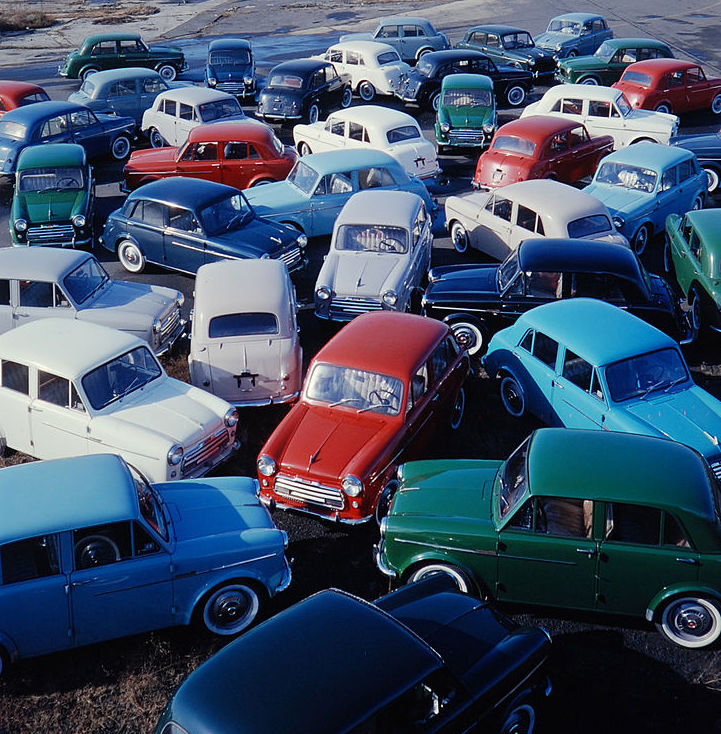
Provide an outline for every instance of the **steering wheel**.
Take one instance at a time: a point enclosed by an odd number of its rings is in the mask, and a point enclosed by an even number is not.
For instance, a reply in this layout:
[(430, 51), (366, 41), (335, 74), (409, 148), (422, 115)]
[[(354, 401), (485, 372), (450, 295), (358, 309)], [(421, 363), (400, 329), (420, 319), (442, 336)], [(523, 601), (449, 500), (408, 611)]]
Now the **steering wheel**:
[(386, 406), (395, 411), (399, 405), (399, 398), (397, 394), (390, 389), (378, 388), (378, 389), (371, 391), (368, 396), (369, 400), (372, 404)]
[(402, 244), (400, 241), (393, 238), (386, 238), (382, 240), (378, 244), (379, 251), (392, 252), (400, 252), (403, 248)]
[(58, 189), (62, 188), (73, 188), (78, 186), (77, 182), (75, 178), (68, 176), (57, 179), (56, 186)]
[(78, 569), (85, 569), (103, 565), (114, 562), (119, 561), (121, 556), (120, 551), (116, 543), (111, 539), (103, 535), (90, 535), (78, 541), (75, 545), (74, 549)]

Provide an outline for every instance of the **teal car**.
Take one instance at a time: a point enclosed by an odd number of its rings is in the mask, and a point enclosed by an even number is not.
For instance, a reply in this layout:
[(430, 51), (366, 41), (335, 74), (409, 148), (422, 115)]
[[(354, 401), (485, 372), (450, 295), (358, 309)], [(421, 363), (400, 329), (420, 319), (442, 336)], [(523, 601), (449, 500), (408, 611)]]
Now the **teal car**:
[(15, 177), (15, 186), (9, 222), (11, 239), (14, 246), (48, 245), (66, 247), (82, 247), (92, 245), (95, 202), (95, 182), (91, 166), (87, 162), (86, 150), (80, 145), (73, 143), (56, 143), (25, 147), (19, 155)]
[(435, 128), (436, 141), (440, 152), (446, 147), (488, 147), (497, 127), (496, 106), (493, 81), (490, 77), (480, 74), (453, 74), (442, 78), (441, 93), (436, 117)]
[(541, 428), (524, 441), (507, 460), (443, 460), (410, 462), (399, 467), (399, 486), (383, 524), (375, 555), (380, 570), (400, 583), (411, 583), (439, 573), (451, 577), (460, 589), (504, 602), (646, 618), (670, 641), (685, 648), (702, 648), (717, 641), (721, 633), (721, 487), (703, 458), (692, 449), (669, 440), (609, 432)]

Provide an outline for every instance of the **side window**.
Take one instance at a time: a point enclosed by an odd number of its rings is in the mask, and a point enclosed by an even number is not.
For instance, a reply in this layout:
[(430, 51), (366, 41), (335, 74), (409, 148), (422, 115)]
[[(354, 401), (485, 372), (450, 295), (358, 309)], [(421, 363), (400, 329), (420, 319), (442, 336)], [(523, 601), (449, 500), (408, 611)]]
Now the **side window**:
[(566, 114), (581, 115), (583, 108), (583, 99), (572, 99), (563, 99), (561, 106), (561, 112)]
[(351, 121), (349, 121), (348, 138), (356, 141), (363, 142), (365, 129), (361, 124)]
[(91, 51), (91, 56), (106, 55), (113, 55), (117, 53), (117, 46), (116, 41), (104, 41), (94, 45)]
[(527, 352), (532, 353), (534, 330), (529, 330), (524, 336), (519, 346)]
[(422, 29), (417, 26), (413, 25), (403, 25), (403, 37), (417, 37), (425, 35), (422, 30)]
[(692, 546), (677, 520), (670, 514), (663, 512), (663, 545), (668, 545), (689, 548)]
[(591, 380), (590, 394), (594, 397), (601, 401), (606, 402), (604, 392), (598, 375), (598, 371), (594, 368)]
[(160, 77), (149, 77), (142, 80), (142, 92), (146, 94), (153, 93), (159, 93), (168, 89), (167, 85)]
[(486, 44), (490, 48), (500, 48), (499, 36), (492, 34), (488, 34)]
[(678, 179), (680, 184), (685, 181), (694, 176), (696, 172), (693, 163), (693, 159), (689, 158), (681, 162), (678, 167)]
[(20, 296), (19, 297), (19, 305), (22, 307), (31, 307), (52, 308), (54, 305), (54, 283), (39, 281), (19, 281)]
[(449, 365), (455, 357), (455, 353), (450, 351), (448, 339), (444, 339), (435, 349), (430, 358), (431, 367), (433, 379), (437, 383), (448, 368)]
[(248, 157), (251, 159), (260, 159), (261, 157), (253, 145), (249, 143), (248, 146)]
[(214, 161), (218, 159), (217, 143), (199, 143), (194, 146), (193, 153), (193, 159), (197, 161)]
[(469, 40), (471, 42), (480, 45), (485, 45), (487, 38), (487, 33), (477, 32), (473, 34)]
[(50, 373), (38, 370), (38, 399), (45, 401), (58, 406), (67, 408), (70, 407), (70, 382), (66, 379)]
[(16, 391), (29, 396), (29, 366), (7, 360), (2, 360), (1, 365), (2, 371), (0, 375), (1, 383), (2, 387)]
[(87, 128), (92, 125), (95, 121), (89, 110), (79, 110), (70, 113), (70, 120), (72, 128), (77, 129)]
[(496, 195), (494, 199), (493, 214), (504, 220), (509, 222), (511, 221), (512, 207), (512, 202), (509, 200), (500, 196)]
[(171, 206), (168, 210), (169, 214), (168, 225), (173, 228), (186, 232), (192, 233), (198, 231), (200, 228), (192, 212), (184, 208)]
[(326, 183), (326, 192), (329, 194), (347, 194), (353, 191), (351, 180), (351, 172), (346, 172), (344, 173), (336, 173), (328, 175), (324, 179)]
[(325, 75), (322, 69), (313, 74), (309, 87), (311, 89), (315, 89), (321, 87), (325, 82)]
[(175, 117), (176, 113), (177, 105), (175, 100), (165, 99), (163, 103), (163, 111), (168, 115)]
[(126, 80), (113, 85), (110, 96), (124, 97), (125, 96), (134, 96), (136, 93), (136, 89), (135, 80)]
[(707, 81), (705, 75), (703, 71), (700, 67), (696, 67), (687, 69), (687, 84), (695, 84)]
[(700, 256), (700, 241), (698, 236), (695, 230), (690, 230), (688, 241), (689, 248), (692, 255), (698, 260)]
[(62, 135), (66, 133), (68, 128), (68, 122), (65, 115), (60, 115), (50, 119), (44, 123), (40, 133), (40, 138), (43, 139), (50, 138), (58, 135)]
[(338, 74), (333, 66), (329, 65), (329, 66), (325, 67), (325, 81), (330, 82), (338, 78)]
[(659, 191), (662, 192), (667, 191), (673, 188), (676, 184), (676, 175), (677, 167), (672, 167), (674, 168), (669, 169), (663, 173), (659, 187)]
[(399, 26), (395, 25), (388, 25), (382, 27), (379, 31), (376, 37), (381, 38), (398, 38), (400, 35), (399, 30)]
[(326, 53), (325, 58), (328, 61), (332, 63), (343, 63), (343, 54), (341, 50), (333, 49)]
[(345, 133), (345, 120), (329, 119), (326, 124), (326, 129), (333, 135), (344, 137)]
[(570, 137), (570, 147), (579, 146), (589, 142), (589, 136), (585, 128), (581, 126), (571, 129), (569, 136)]
[(656, 546), (660, 544), (661, 519), (662, 513), (659, 509), (644, 506), (622, 503), (608, 503), (607, 510), (605, 540), (610, 541)]
[(8, 543), (0, 547), (0, 564), (2, 575), (2, 584), (6, 585), (56, 575), (60, 572), (58, 546), (58, 539), (56, 535), (45, 535)]
[(10, 305), (10, 281), (5, 279), (0, 279), (0, 305)]
[(136, 556), (146, 555), (159, 552), (162, 548), (159, 544), (143, 526), (136, 522), (132, 522), (133, 538), (133, 554)]
[(73, 532), (73, 544), (76, 569), (86, 569), (106, 565), (133, 557), (132, 555), (131, 521), (124, 521), (115, 523), (84, 528)]
[(386, 187), (393, 186), (395, 182), (390, 172), (384, 168), (370, 168), (366, 169), (362, 169), (358, 171), (359, 183), (359, 190), (381, 187)]
[(360, 54), (354, 51), (347, 51), (347, 63), (353, 65), (360, 65), (361, 61)]
[(592, 534), (593, 501), (573, 498), (538, 497), (536, 517), (535, 532), (558, 536), (582, 538), (590, 538)]
[(678, 70), (667, 75), (665, 79), (665, 88), (669, 89), (678, 87), (683, 86), (683, 70)]
[(536, 216), (535, 212), (524, 206), (519, 204), (517, 214), (516, 224), (519, 226), (532, 232), (535, 230)]
[(610, 116), (611, 105), (610, 102), (599, 101), (593, 100), (589, 100), (588, 116), (607, 118)]
[(541, 271), (536, 271), (527, 276), (527, 295), (542, 298), (556, 298), (561, 296), (561, 274), (557, 272)]
[(593, 373), (593, 367), (586, 361), (578, 356), (570, 350), (566, 349), (562, 376), (584, 391), (589, 391), (591, 386), (591, 380)]
[(428, 370), (427, 365), (424, 364), (413, 377), (411, 381), (411, 387), (408, 399), (408, 410), (412, 409), (420, 401), (427, 390), (428, 386)]
[(540, 332), (536, 332), (533, 348), (533, 355), (545, 364), (551, 368), (555, 368), (556, 359), (558, 348), (558, 343), (554, 340)]
[(224, 158), (227, 160), (243, 160), (247, 158), (247, 143), (243, 142), (229, 142), (225, 144), (224, 151)]
[(142, 201), (140, 206), (134, 211), (134, 218), (135, 218), (147, 224), (157, 227), (164, 227), (166, 223), (166, 206), (157, 202), (149, 201)]
[(179, 115), (180, 119), (189, 120), (193, 120), (193, 108), (191, 105), (180, 103), (179, 108)]

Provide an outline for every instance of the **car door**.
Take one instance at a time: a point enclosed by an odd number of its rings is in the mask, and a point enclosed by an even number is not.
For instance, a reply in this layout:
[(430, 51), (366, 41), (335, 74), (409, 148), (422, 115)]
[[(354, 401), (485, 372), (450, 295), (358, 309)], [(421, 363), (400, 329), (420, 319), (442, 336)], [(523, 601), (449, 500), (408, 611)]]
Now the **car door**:
[(475, 210), (471, 216), (475, 221), (476, 226), (472, 228), (467, 227), (472, 246), (500, 261), (504, 260), (512, 248), (511, 243), (513, 239), (512, 234), (511, 218), (513, 213), (513, 201), (507, 199), (500, 190), (493, 192), (484, 208)]
[(187, 176), (219, 182), (221, 178), (220, 170), (221, 166), (219, 159), (218, 142), (197, 142), (188, 144), (178, 158), (177, 167), (179, 174)]
[(187, 104), (180, 102), (178, 105), (177, 115), (175, 119), (174, 138), (169, 143), (173, 145), (179, 146), (184, 144), (191, 130), (199, 124), (199, 120), (192, 105)]
[(138, 110), (141, 108), (140, 103), (140, 98), (138, 86), (142, 80), (130, 79), (128, 80), (122, 80), (112, 84), (108, 90), (107, 99), (108, 106), (113, 113), (119, 116), (129, 116), (137, 119), (139, 117)]
[(18, 451), (34, 455), (30, 426), (30, 365), (7, 359), (0, 359), (0, 431), (5, 438), (8, 446)]
[(323, 128), (319, 133), (316, 141), (312, 148), (313, 152), (322, 152), (342, 148), (346, 146), (347, 141), (346, 134), (347, 122), (343, 119), (333, 116), (329, 116)]
[(679, 203), (684, 200), (681, 191), (679, 184), (679, 166), (674, 166), (662, 172), (659, 180), (657, 184), (655, 200), (652, 200), (650, 215), (653, 225), (655, 231), (663, 230), (667, 216), (672, 213), (680, 213), (680, 208)]
[(108, 142), (109, 144), (108, 136), (94, 114), (94, 113), (87, 109), (80, 109), (71, 112), (69, 116), (73, 141), (82, 145), (85, 149), (89, 158), (96, 158), (108, 154), (109, 149)]
[(167, 208), (168, 212), (168, 225), (163, 234), (163, 262), (169, 266), (187, 273), (196, 273), (199, 267), (206, 262), (207, 239), (202, 228), (191, 210), (181, 207), (169, 205)]
[(625, 143), (627, 135), (622, 130), (624, 124), (621, 116), (615, 105), (611, 101), (590, 99), (586, 101), (584, 111), (579, 121), (583, 123), (590, 135), (595, 137), (603, 135), (612, 135), (615, 141), (623, 141), (614, 143), (616, 148)]
[(265, 163), (252, 144), (241, 141), (230, 141), (223, 143), (219, 143), (220, 161), (220, 182), (241, 189), (246, 189), (255, 176), (256, 172), (263, 169)]
[(147, 261), (162, 264), (166, 262), (164, 242), (164, 232), (168, 219), (168, 206), (151, 200), (139, 199), (132, 203), (126, 216), (126, 230), (129, 237), (136, 242)]
[(687, 107), (690, 110), (701, 109), (710, 107), (712, 94), (710, 90), (710, 83), (707, 79), (703, 70), (699, 67), (691, 67), (686, 70), (685, 75), (685, 84)]
[(43, 123), (38, 133), (37, 142), (41, 144), (74, 142), (73, 135), (69, 120), (67, 114), (61, 114), (50, 118)]
[(343, 81), (336, 70), (332, 65), (327, 65), (324, 70), (325, 78), (325, 83), (323, 93), (327, 97), (324, 103), (326, 107), (334, 108), (341, 106), (341, 100), (344, 87)]
[(685, 217), (675, 217), (676, 225), (669, 231), (669, 240), (671, 248), (675, 254), (674, 265), (677, 281), (683, 294), (688, 294), (691, 285), (695, 277), (701, 276), (700, 253), (700, 242), (697, 234)]
[(677, 114), (688, 109), (688, 103), (683, 68), (667, 73), (662, 79), (658, 97), (668, 101), (674, 113)]
[(598, 154), (596, 146), (583, 126), (579, 125), (567, 132), (568, 144), (568, 150), (564, 157), (563, 167), (568, 178), (562, 180), (574, 182), (586, 177), (592, 176), (595, 172)]
[(66, 318), (75, 318), (76, 312), (58, 285), (52, 282), (38, 280), (18, 280), (16, 294), (17, 304), (13, 312), (13, 320), (14, 326), (21, 326), (37, 319), (53, 317)]
[(125, 39), (119, 41), (118, 48), (120, 61), (119, 66), (124, 67), (145, 67), (149, 65), (149, 54), (144, 44), (139, 39)]
[(13, 303), (16, 297), (14, 293), (17, 283), (17, 281), (6, 278), (0, 278), (0, 334), (7, 332), (14, 327), (14, 308)]
[(167, 145), (178, 145), (174, 142), (176, 137), (175, 127), (178, 108), (178, 103), (173, 99), (164, 98), (160, 103), (159, 107), (152, 116), (151, 126), (156, 128), (163, 138)]
[(311, 198), (310, 204), (311, 226), (311, 231), (305, 233), (309, 236), (313, 236), (331, 233), (338, 213), (358, 186), (353, 184), (355, 171), (343, 171), (325, 175), (318, 184)]
[(560, 372), (552, 378), (551, 403), (554, 411), (563, 425), (570, 428), (599, 429), (604, 428), (605, 416), (608, 407), (595, 369), (591, 364), (567, 348), (561, 346)]
[(526, 372), (525, 379), (520, 375), (516, 376), (522, 381), (530, 411), (547, 424), (559, 426), (560, 422), (556, 417), (551, 404), (551, 397), (556, 375), (555, 367), (560, 345), (556, 341), (540, 331), (530, 331), (518, 347), (512, 351), (520, 361)]
[(633, 48), (619, 48), (613, 55), (607, 64), (601, 75), (601, 82), (609, 86), (619, 79), (625, 69), (629, 64), (637, 61), (637, 49)]

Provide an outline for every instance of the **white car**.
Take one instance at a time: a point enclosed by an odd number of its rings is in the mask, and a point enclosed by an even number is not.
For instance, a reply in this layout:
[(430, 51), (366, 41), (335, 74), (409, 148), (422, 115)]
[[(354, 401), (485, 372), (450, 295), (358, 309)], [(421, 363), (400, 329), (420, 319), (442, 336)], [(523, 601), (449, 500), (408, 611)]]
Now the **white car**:
[(74, 320), (53, 318), (35, 321), (0, 335), (0, 455), (9, 447), (41, 459), (58, 458), (100, 453), (117, 453), (147, 476), (152, 483), (203, 476), (229, 456), (236, 446), (237, 410), (224, 400), (168, 376), (146, 343), (137, 337), (106, 327)]
[(359, 95), (366, 102), (372, 101), (377, 94), (386, 95), (393, 95), (399, 90), (402, 77), (408, 73), (410, 66), (402, 60), (397, 51), (389, 44), (372, 41), (348, 41), (330, 46), (326, 52), (317, 57), (333, 64), (339, 74), (346, 74), (350, 76), (353, 91)]
[(159, 94), (155, 99), (151, 107), (142, 114), (141, 132), (146, 135), (152, 147), (177, 146), (183, 145), (192, 129), (203, 123), (247, 119), (238, 100), (234, 95), (215, 89), (194, 86), (168, 90)]
[(405, 112), (374, 105), (367, 105), (341, 110), (329, 115), (326, 120), (310, 124), (296, 124), (293, 129), (293, 137), (300, 156), (345, 148), (372, 148), (384, 151), (398, 161), (409, 175), (422, 179), (434, 177), (440, 171), (435, 145), (425, 138), (417, 121)]
[(302, 384), (302, 350), (300, 345), (296, 315), (297, 307), (294, 286), (283, 262), (270, 259), (248, 259), (205, 264), (198, 269), (194, 290), (195, 294), (189, 360), (191, 383), (224, 399), (237, 406), (256, 406), (291, 402), (298, 398)]
[(611, 242), (628, 247), (628, 240), (617, 231), (606, 206), (594, 197), (566, 184), (547, 179), (518, 182), (486, 192), (476, 192), (463, 196), (451, 196), (446, 200), (445, 209), (446, 221), (455, 249), (462, 254), (470, 248), (477, 249), (500, 261), (517, 248), (521, 241), (540, 237), (563, 238), (586, 238)]
[(363, 312), (385, 310), (408, 311), (414, 294), (420, 295), (420, 285), (429, 268), (433, 238), (430, 218), (421, 197), (410, 192), (370, 190), (354, 194), (344, 206), (336, 219), (329, 252), (324, 261), (317, 279), (315, 289), (315, 314), (321, 318), (347, 322)]
[(584, 124), (590, 136), (612, 135), (615, 149), (637, 142), (644, 141), (668, 144), (670, 138), (678, 134), (679, 118), (675, 115), (646, 110), (633, 109), (621, 90), (603, 86), (594, 86), (582, 84), (564, 84), (550, 88), (540, 100), (525, 107), (520, 116), (525, 117), (533, 115), (553, 115)]

